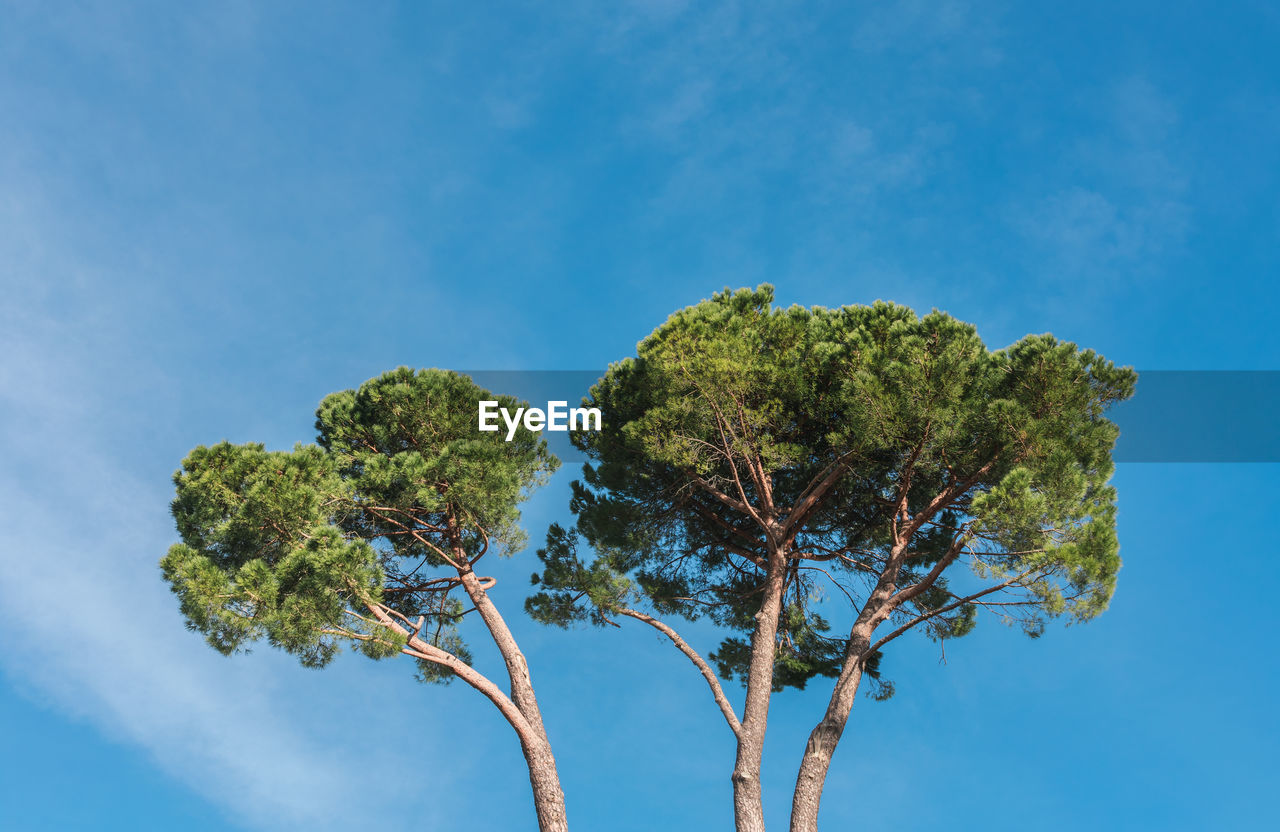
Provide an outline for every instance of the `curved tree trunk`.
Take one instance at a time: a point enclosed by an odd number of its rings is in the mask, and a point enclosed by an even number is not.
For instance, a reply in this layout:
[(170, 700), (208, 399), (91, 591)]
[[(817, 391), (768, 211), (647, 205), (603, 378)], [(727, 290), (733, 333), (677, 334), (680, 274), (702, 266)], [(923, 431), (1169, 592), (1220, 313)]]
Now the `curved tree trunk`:
[(862, 676), (865, 658), (870, 646), (869, 636), (856, 632), (851, 639), (847, 660), (837, 681), (824, 716), (811, 732), (801, 764), (794, 793), (790, 828), (791, 832), (816, 832), (820, 800), (833, 753), (845, 729)]
[(406, 637), (405, 653), (453, 670), (461, 679), (491, 701), (516, 732), (527, 764), (540, 832), (568, 832), (564, 798), (550, 745), (540, 723), (536, 729), (514, 701), (503, 694), (493, 682), (457, 657), (424, 641), (396, 620), (380, 605), (373, 604), (368, 607), (382, 625)]
[(537, 818), (540, 832), (567, 832), (568, 828), (564, 797), (560, 784), (554, 758), (549, 743), (536, 741), (532, 743), (521, 742), (527, 764)]
[(527, 763), (540, 832), (568, 832), (564, 797), (554, 759), (535, 695), (527, 662), (508, 626), (473, 571), (468, 569), (458, 571), (462, 585), (489, 631), (505, 662), (510, 682), (511, 699), (527, 721), (533, 737), (521, 737), (522, 748)]
[(459, 572), (463, 587), (490, 633), (493, 640), (504, 660), (510, 681), (512, 699), (538, 734), (546, 741), (545, 729), (535, 695), (527, 662), (507, 624), (481, 584), (480, 579), (471, 569)]
[(734, 792), (735, 824), (737, 832), (764, 832), (764, 823), (760, 773), (769, 706), (772, 690), (777, 631), (780, 614), (785, 573), (785, 561), (780, 551), (770, 555), (770, 569), (766, 580), (763, 602), (757, 616), (757, 623), (751, 639), (751, 656), (748, 670), (746, 698), (738, 741), (736, 761), (732, 776)]

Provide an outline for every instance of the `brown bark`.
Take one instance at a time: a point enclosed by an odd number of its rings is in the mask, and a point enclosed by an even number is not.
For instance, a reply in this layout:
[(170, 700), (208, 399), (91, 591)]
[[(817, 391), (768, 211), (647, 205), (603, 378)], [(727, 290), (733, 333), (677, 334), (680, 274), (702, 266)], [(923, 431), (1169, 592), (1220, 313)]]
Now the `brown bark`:
[(492, 681), (452, 654), (421, 639), (389, 614), (386, 608), (377, 604), (371, 604), (369, 608), (381, 625), (408, 638), (404, 653), (449, 668), (460, 678), (491, 701), (514, 728), (523, 741), (527, 737), (534, 738), (527, 720), (515, 705)]
[(510, 682), (510, 697), (504, 696), (492, 682), (456, 657), (417, 638), (382, 611), (374, 610), (381, 623), (410, 637), (406, 653), (446, 666), (491, 700), (517, 732), (527, 764), (540, 832), (568, 832), (564, 797), (550, 744), (535, 697), (527, 662), (508, 626), (486, 592), (493, 582), (474, 573), (473, 563), (488, 550), (488, 537), (482, 528), (477, 530), (484, 538), (484, 548), (473, 558), (468, 556), (462, 544), (460, 528), (456, 517), (450, 513), (443, 529), (434, 528), (445, 533), (452, 556), (414, 529), (392, 520), (456, 569), (461, 584), (490, 633), (505, 662)]
[[(846, 726), (862, 676), (867, 655), (871, 652), (871, 638), (877, 626), (889, 616), (892, 610), (897, 578), (907, 554), (907, 545), (914, 528), (901, 533), (894, 523), (895, 541), (879, 580), (858, 615), (851, 629), (844, 662), (823, 717), (811, 732), (801, 764), (793, 797), (790, 831), (816, 832), (819, 803), (832, 756)], [(905, 487), (897, 511), (906, 517)]]
[(536, 699), (527, 662), (513, 635), (485, 590), (481, 580), (469, 567), (458, 570), (463, 587), (490, 633), (505, 663), (510, 681), (511, 699), (529, 725), (531, 737), (520, 736), (527, 765), (541, 832), (567, 832), (567, 823), (564, 797), (550, 744)]
[(741, 724), (714, 672), (704, 659), (671, 627), (658, 619), (639, 611), (625, 608), (619, 610), (620, 614), (634, 618), (648, 624), (666, 635), (676, 647), (692, 661), (708, 684), (714, 699), (736, 737), (741, 731)]
[[(958, 498), (993, 466), (993, 458), (970, 477), (954, 482), (940, 492), (916, 515), (910, 515), (908, 500), (913, 467), (919, 452), (918, 446), (907, 461), (891, 528), (894, 541), (887, 563), (875, 588), (860, 612), (851, 630), (845, 661), (823, 717), (811, 732), (801, 764), (793, 797), (790, 832), (816, 832), (820, 799), (833, 754), (845, 729), (863, 673), (866, 657), (874, 650), (870, 640), (876, 629), (901, 604), (931, 587), (942, 573), (958, 556), (967, 538), (966, 533), (957, 535), (948, 551), (920, 581), (898, 592), (896, 585), (913, 537), (921, 527)], [(918, 617), (876, 644), (875, 649), (931, 616)]]
[(533, 688), (527, 662), (507, 624), (485, 590), (479, 577), (471, 570), (465, 568), (459, 572), (463, 587), (490, 634), (504, 660), (511, 684), (511, 698), (540, 736), (545, 739), (545, 731)]
[(738, 738), (737, 753), (732, 778), (734, 791), (735, 825), (737, 832), (764, 832), (764, 823), (760, 773), (768, 713), (772, 689), (777, 630), (781, 611), (786, 562), (784, 553), (774, 548), (770, 555), (762, 605), (756, 617), (757, 623), (752, 635), (750, 664), (748, 670), (746, 699)]
[(865, 658), (870, 651), (869, 633), (856, 632), (851, 640), (848, 655), (851, 660), (846, 662), (834, 688), (828, 707), (823, 717), (811, 732), (801, 764), (794, 793), (790, 828), (792, 832), (816, 832), (820, 799), (833, 753), (845, 729), (862, 676)]
[(522, 740), (522, 748), (526, 760), (540, 832), (567, 832), (568, 828), (564, 797), (560, 784), (554, 758), (549, 743), (543, 741), (526, 744)]
[(371, 605), (370, 609), (382, 625), (407, 637), (406, 654), (447, 667), (466, 683), (488, 698), (513, 727), (521, 744), (522, 751), (526, 760), (540, 832), (568, 832), (564, 798), (550, 746), (540, 724), (536, 728), (512, 699), (508, 698), (492, 681), (455, 656), (422, 640), (390, 615), (380, 605)]

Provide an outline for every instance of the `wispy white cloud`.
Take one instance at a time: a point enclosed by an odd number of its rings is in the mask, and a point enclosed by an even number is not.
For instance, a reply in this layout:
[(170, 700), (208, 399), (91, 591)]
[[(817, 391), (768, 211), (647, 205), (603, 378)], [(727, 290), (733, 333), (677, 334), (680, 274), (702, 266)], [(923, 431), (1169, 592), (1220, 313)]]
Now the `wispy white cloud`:
[(91, 722), (109, 735), (144, 748), (167, 771), (246, 822), (264, 828), (339, 828), (385, 797), (352, 763), (308, 736), (290, 712), (287, 699), (272, 698), (273, 676), (262, 662), (226, 662), (188, 636), (158, 588), (155, 568), (144, 569), (137, 555), (154, 552), (163, 535), (139, 507), (156, 504), (163, 497), (128, 481), (126, 475), (78, 456), (77, 485), (103, 496), (89, 502), (77, 488), (66, 491), (60, 504), (75, 510), (52, 510), (44, 501), (27, 498), (9, 482), (0, 487), (7, 516), (0, 537), (0, 606), (7, 624), (0, 660), (8, 677), (35, 699)]
[[(72, 456), (74, 463), (44, 459), (45, 486), (58, 490), (57, 500), (33, 499), (21, 483), (0, 482), (0, 502), (6, 509), (0, 536), (0, 610), (6, 623), (0, 659), (6, 674), (32, 697), (91, 722), (110, 735), (146, 749), (165, 770), (244, 821), (262, 828), (340, 829), (392, 796), (360, 763), (314, 737), (304, 720), (307, 708), (274, 693), (282, 681), (278, 662), (222, 659), (183, 630), (172, 603), (159, 584), (154, 558), (168, 536), (154, 507), (164, 505), (164, 495), (132, 480), (126, 473), (95, 458), (91, 449), (63, 441), (63, 434), (27, 428), (25, 441)], [(13, 448), (5, 447), (7, 459), (14, 460)], [(56, 420), (49, 427), (69, 427)]]
[(1176, 199), (1151, 198), (1128, 204), (1118, 204), (1102, 192), (1080, 187), (1070, 187), (1043, 198), (1026, 214), (1015, 219), (1016, 224), (1032, 239), (1049, 247), (1057, 254), (1057, 263), (1068, 272), (1076, 273), (1087, 268), (1111, 268), (1161, 254), (1179, 239), (1187, 226), (1188, 208)]
[(1091, 109), (1099, 129), (1076, 140), (1064, 154), (1065, 170), (1059, 172), (1057, 189), (1017, 201), (1009, 210), (1009, 222), (1053, 261), (1062, 275), (1099, 274), (1121, 269), (1131, 274), (1148, 272), (1157, 259), (1177, 250), (1188, 232), (1192, 218), (1187, 193), (1189, 176), (1179, 154), (1179, 114), (1172, 100), (1144, 77), (1130, 77), (1113, 84)]
[(368, 720), (351, 720), (344, 730), (319, 731), (314, 721), (318, 705), (297, 699), (308, 687), (300, 670), (282, 656), (266, 654), (227, 660), (184, 630), (175, 603), (161, 582), (156, 563), (173, 536), (163, 475), (143, 481), (126, 460), (147, 456), (119, 443), (139, 430), (120, 431), (125, 419), (166, 420), (166, 402), (154, 401), (150, 410), (121, 408), (116, 396), (133, 397), (131, 374), (149, 372), (129, 351), (130, 304), (111, 290), (118, 277), (72, 257), (54, 222), (41, 214), (39, 193), (6, 176), (10, 198), (0, 205), (0, 357), (0, 666), (2, 677), (28, 696), (148, 752), (164, 770), (250, 826), (266, 829), (343, 829), (393, 799), (392, 786), (363, 760), (364, 749), (350, 754)]
[(965, 2), (958, 0), (931, 3), (924, 0), (898, 0), (869, 7), (853, 31), (851, 42), (854, 48), (867, 52), (876, 53), (905, 48), (923, 53), (938, 61), (950, 61), (958, 58), (990, 65), (998, 63), (1003, 57), (999, 44), (1000, 30), (1000, 9), (998, 4)]

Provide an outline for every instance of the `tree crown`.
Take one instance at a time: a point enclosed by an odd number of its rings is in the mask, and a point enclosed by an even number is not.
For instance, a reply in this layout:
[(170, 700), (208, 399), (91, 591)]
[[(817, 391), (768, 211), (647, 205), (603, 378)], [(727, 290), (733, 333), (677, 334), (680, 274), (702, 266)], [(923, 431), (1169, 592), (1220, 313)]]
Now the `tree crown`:
[[(476, 402), (492, 398), (511, 408), (521, 405), (512, 397), (495, 396), (456, 372), (399, 368), (351, 389), (325, 397), (317, 412), (318, 444), (297, 446), (291, 451), (266, 451), (262, 445), (221, 443), (192, 450), (174, 477), (177, 495), (171, 507), (181, 539), (161, 561), (163, 575), (179, 598), (189, 627), (205, 634), (212, 647), (230, 654), (261, 638), (296, 655), (307, 666), (326, 665), (345, 641), (375, 659), (396, 654), (405, 646), (403, 636), (377, 624), (367, 615), (372, 604), (388, 608), (406, 620), (419, 617), (419, 636), (467, 661), (468, 653), (457, 628), (464, 606), (450, 594), (460, 583), (456, 575), (435, 578), (425, 571), (445, 566), (466, 571), (491, 548), (505, 555), (523, 546), (518, 504), (559, 465), (536, 434), (520, 428), (513, 440), (477, 430)], [(429, 681), (447, 681), (450, 675), (438, 665), (420, 661), (420, 676)]]
[[(619, 608), (637, 602), (690, 618), (706, 615), (738, 634), (752, 630), (765, 576), (776, 562), (786, 573), (785, 611), (780, 624), (774, 686), (802, 685), (815, 675), (835, 675), (845, 654), (846, 640), (832, 637), (815, 601), (831, 589), (859, 608), (877, 586), (901, 590), (891, 615), (902, 622), (918, 617), (935, 639), (964, 635), (984, 605), (1037, 635), (1050, 617), (1091, 618), (1107, 607), (1119, 566), (1111, 456), (1117, 429), (1103, 414), (1110, 404), (1132, 395), (1136, 374), (1049, 335), (1030, 335), (1004, 350), (988, 350), (972, 326), (937, 311), (921, 317), (905, 307), (884, 302), (835, 309), (774, 306), (772, 288), (723, 292), (676, 313), (638, 345), (636, 356), (614, 364), (589, 395), (604, 416), (603, 431), (573, 437), (590, 461), (574, 488), (575, 530), (553, 529), (540, 555), (545, 565), (528, 609), (544, 623), (606, 622)], [(730, 636), (713, 656), (724, 676), (742, 675), (749, 650), (740, 636)], [(1003, 598), (962, 600), (956, 581), (968, 588), (999, 586)], [(961, 559), (970, 565), (969, 578), (954, 579), (943, 571)], [(576, 552), (580, 536), (596, 551), (589, 565)]]

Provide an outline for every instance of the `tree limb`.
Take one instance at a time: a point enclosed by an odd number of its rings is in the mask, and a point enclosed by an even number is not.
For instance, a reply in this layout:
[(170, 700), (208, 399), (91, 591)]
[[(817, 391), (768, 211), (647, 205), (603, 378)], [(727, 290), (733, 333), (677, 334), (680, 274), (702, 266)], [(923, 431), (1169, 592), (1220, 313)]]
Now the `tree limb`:
[(382, 626), (392, 630), (407, 638), (407, 643), (403, 653), (447, 668), (491, 701), (524, 740), (536, 742), (540, 739), (528, 721), (514, 703), (493, 682), (456, 656), (423, 640), (393, 618), (390, 609), (378, 604), (367, 605)]
[(915, 617), (903, 625), (899, 627), (872, 645), (869, 652), (874, 652), (919, 624), (960, 607), (977, 599), (1014, 585), (1037, 570), (1032, 569), (976, 593), (960, 598), (952, 603)]
[(735, 736), (741, 733), (741, 724), (726, 696), (718, 679), (703, 657), (682, 639), (675, 630), (663, 622), (638, 610), (622, 608), (619, 613), (646, 623), (658, 630), (668, 637), (677, 648), (689, 658), (698, 669), (708, 684), (715, 700)]

